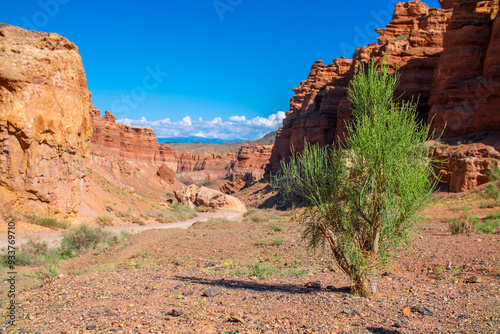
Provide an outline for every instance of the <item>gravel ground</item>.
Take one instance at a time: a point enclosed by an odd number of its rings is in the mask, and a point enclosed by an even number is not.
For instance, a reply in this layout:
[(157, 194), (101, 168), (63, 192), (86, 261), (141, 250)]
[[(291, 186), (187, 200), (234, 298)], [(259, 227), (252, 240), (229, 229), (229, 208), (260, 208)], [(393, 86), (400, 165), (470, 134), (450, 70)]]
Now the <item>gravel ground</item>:
[[(46, 281), (21, 280), (18, 285), (18, 327), (12, 332), (2, 323), (0, 333), (389, 333), (500, 333), (500, 253), (500, 234), (468, 234), (450, 235), (446, 221), (435, 219), (420, 228), (408, 250), (402, 249), (393, 259), (393, 264), (373, 279), (379, 295), (373, 300), (354, 297), (349, 293), (350, 280), (331, 262), (329, 254), (310, 254), (299, 240), (300, 228), (290, 217), (277, 215), (265, 219), (261, 222), (249, 219), (239, 222), (214, 220), (196, 224), (186, 230), (147, 230), (104, 250), (82, 254), (61, 265), (62, 276)], [(7, 284), (3, 285), (1, 293), (5, 297)]]

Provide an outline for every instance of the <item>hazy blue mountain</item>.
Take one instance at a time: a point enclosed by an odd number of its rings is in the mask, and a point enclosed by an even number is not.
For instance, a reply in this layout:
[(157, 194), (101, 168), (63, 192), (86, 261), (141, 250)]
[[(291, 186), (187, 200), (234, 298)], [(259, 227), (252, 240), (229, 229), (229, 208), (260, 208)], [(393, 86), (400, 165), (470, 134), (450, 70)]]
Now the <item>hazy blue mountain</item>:
[(161, 143), (197, 143), (195, 142), (204, 143), (221, 144), (225, 143), (236, 142), (241, 142), (241, 140), (225, 140), (217, 138), (209, 138), (197, 137), (194, 136), (190, 137), (181, 137), (161, 138), (157, 138), (158, 142)]

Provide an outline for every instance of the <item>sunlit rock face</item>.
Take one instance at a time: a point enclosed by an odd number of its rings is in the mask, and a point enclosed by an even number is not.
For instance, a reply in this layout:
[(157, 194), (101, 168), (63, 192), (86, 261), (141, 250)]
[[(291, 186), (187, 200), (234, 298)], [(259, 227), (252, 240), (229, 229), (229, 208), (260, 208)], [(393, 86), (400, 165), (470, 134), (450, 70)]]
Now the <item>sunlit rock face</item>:
[(82, 197), (83, 178), (87, 159), (89, 152), (89, 142), (92, 131), (89, 115), (91, 104), (90, 94), (87, 88), (86, 76), (77, 47), (71, 42), (57, 34), (51, 34), (29, 31), (13, 26), (1, 26), (0, 32), (0, 199), (5, 203), (44, 214), (57, 215), (69, 217), (77, 214)]
[(452, 9), (441, 9), (431, 8), (419, 1), (411, 1), (406, 3), (401, 2), (396, 4), (392, 21), (383, 29), (376, 29), (380, 36), (377, 43), (372, 43), (356, 50), (352, 59), (338, 58), (333, 60), (332, 64), (324, 65), (322, 61), (317, 61), (312, 67), (307, 80), (301, 82), (298, 87), (293, 89), (295, 93), (290, 102), (290, 109), (283, 123), (283, 127), (278, 130), (271, 158), (271, 170), (279, 168), (280, 161), (289, 157), (292, 145), (297, 151), (302, 150), (305, 138), (310, 142), (325, 145), (342, 142), (346, 131), (345, 122), (349, 120), (351, 112), (351, 104), (347, 98), (347, 87), (360, 64), (374, 58), (377, 63), (387, 62), (391, 70), (398, 70), (401, 78), (396, 94), (404, 99), (410, 99), (414, 96), (419, 96), (418, 111), (423, 120), (427, 119), (430, 110), (429, 99), (431, 94), (434, 72), (438, 66), (441, 53), (443, 49), (443, 37), (452, 14)]
[[(317, 61), (312, 67), (308, 78), (300, 83), (290, 101), (290, 108), (281, 128), (277, 131), (275, 144), (273, 148), (269, 170), (280, 169), (280, 161), (289, 159), (292, 147), (297, 151), (303, 150), (304, 140), (322, 145), (339, 144), (343, 142), (346, 131), (346, 122), (350, 120), (351, 104), (347, 98), (347, 87), (360, 64), (374, 58), (377, 63), (385, 62), (392, 71), (397, 69), (401, 79), (395, 95), (407, 100), (418, 98), (418, 112), (421, 119), (430, 123), (436, 135), (442, 134), (444, 138), (461, 137), (472, 133), (500, 130), (500, 19), (498, 15), (499, 0), (441, 0), (442, 9), (430, 8), (419, 0), (396, 4), (393, 18), (386, 28), (376, 30), (380, 35), (377, 43), (372, 43), (356, 50), (352, 59), (336, 58), (330, 65), (324, 65), (322, 61)], [(492, 159), (497, 159), (498, 144), (493, 141), (487, 156), (478, 153), (476, 146), (460, 149), (461, 154), (447, 152), (454, 163), (447, 164), (443, 174), (453, 192), (464, 191), (486, 182)]]

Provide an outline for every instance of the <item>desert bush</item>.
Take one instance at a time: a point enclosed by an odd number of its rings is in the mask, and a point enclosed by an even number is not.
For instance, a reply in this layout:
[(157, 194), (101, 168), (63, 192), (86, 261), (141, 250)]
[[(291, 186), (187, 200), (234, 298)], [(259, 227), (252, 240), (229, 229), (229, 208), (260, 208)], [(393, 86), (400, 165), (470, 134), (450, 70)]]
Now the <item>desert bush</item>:
[(481, 233), (488, 233), (486, 234), (493, 233), (498, 233), (498, 232), (500, 229), (500, 220), (487, 220), (480, 226), (479, 226), (477, 231)]
[(254, 261), (253, 264), (250, 264), (245, 267), (247, 268), (240, 268), (238, 272), (238, 273), (242, 275), (246, 275), (258, 277), (260, 278), (267, 277), (278, 274), (280, 273), (275, 269), (261, 263), (257, 261)]
[(109, 226), (113, 226), (113, 223), (114, 217), (106, 216), (107, 215), (103, 215), (96, 218), (96, 222), (100, 227)]
[(492, 168), (488, 173), (489, 178), (491, 183), (487, 186), (486, 191), (486, 192), (490, 198), (494, 199), (496, 203), (500, 203), (500, 169), (498, 161), (494, 160), (492, 166)]
[(484, 219), (495, 219), (500, 220), (500, 211), (496, 211), (498, 212), (495, 212), (491, 214), (490, 214)]
[(214, 217), (216, 218), (211, 218), (207, 220), (207, 223), (228, 223), (232, 222), (228, 219), (223, 217)]
[(272, 230), (275, 231), (282, 231), (286, 232), (287, 230), (287, 228), (282, 226), (273, 224), (271, 227)]
[(471, 232), (476, 231), (479, 220), (477, 217), (473, 217), (470, 213), (469, 208), (463, 208), (461, 215), (457, 218), (452, 219), (448, 221), (449, 228), (452, 234), (457, 234)]
[(299, 219), (304, 226), (303, 237), (311, 248), (328, 245), (338, 265), (354, 282), (353, 293), (367, 297), (373, 296), (370, 278), (376, 270), (388, 264), (389, 252), (403, 243), (408, 243), (410, 232), (420, 218), (418, 212), (430, 199), (436, 182), (427, 152), (426, 142), (429, 137), (429, 127), (417, 122), (416, 103), (395, 101), (393, 96), (399, 77), (388, 73), (387, 67), (383, 67), (381, 73), (373, 60), (367, 67), (361, 65), (348, 90), (348, 98), (353, 104), (353, 120), (346, 124), (347, 135), (341, 146), (347, 148), (325, 147), (305, 143), (303, 153), (292, 152), (289, 163), (282, 162), (281, 169), (272, 179), (272, 184), (288, 201), (293, 201), (306, 207)]
[(67, 223), (61, 222), (54, 218), (49, 218), (39, 217), (33, 214), (31, 215), (26, 217), (27, 219), (30, 223), (50, 228), (55, 229), (67, 229), (69, 225)]
[(259, 240), (255, 242), (254, 241), (254, 245), (259, 246), (279, 246), (288, 240), (278, 237), (276, 238), (263, 240)]
[(25, 276), (36, 279), (39, 281), (40, 285), (44, 285), (44, 284), (52, 282), (59, 274), (60, 272), (59, 267), (59, 263), (57, 259), (53, 259), (53, 260), (46, 262), (43, 266), (39, 268), (32, 274), (24, 274)]
[(214, 211), (214, 210), (208, 207), (204, 206), (197, 206), (196, 208), (195, 206), (195, 211), (198, 212), (207, 212)]
[(144, 221), (137, 217), (131, 217), (130, 221), (132, 222), (130, 223), (136, 224), (140, 226), (144, 226), (147, 224)]
[(148, 210), (144, 215), (148, 217), (155, 218), (158, 222), (163, 223), (171, 223), (185, 220), (193, 218), (198, 216), (196, 210), (189, 207), (189, 206), (176, 203), (169, 206), (170, 211), (162, 210)]
[(75, 252), (82, 251), (86, 251), (92, 249), (94, 249), (97, 245), (108, 241), (112, 243), (113, 238), (110, 238), (111, 234), (107, 232), (97, 228), (93, 228), (85, 224), (82, 224), (75, 228), (74, 228), (63, 234), (63, 238), (61, 242), (61, 249), (62, 253), (74, 254)]
[(477, 232), (484, 233), (498, 233), (500, 230), (500, 211), (489, 215), (486, 217), (482, 225), (477, 228)]
[(243, 222), (273, 222), (284, 221), (289, 220), (290, 212), (284, 211), (280, 211), (273, 209), (250, 209), (244, 213), (244, 217)]
[[(31, 239), (20, 246), (18, 251), (16, 252), (15, 261), (16, 266), (28, 266), (39, 265), (46, 262), (49, 258), (58, 257), (55, 253), (50, 251), (47, 243)], [(8, 262), (8, 254), (6, 250), (0, 254), (0, 262), (3, 266), (7, 266)]]

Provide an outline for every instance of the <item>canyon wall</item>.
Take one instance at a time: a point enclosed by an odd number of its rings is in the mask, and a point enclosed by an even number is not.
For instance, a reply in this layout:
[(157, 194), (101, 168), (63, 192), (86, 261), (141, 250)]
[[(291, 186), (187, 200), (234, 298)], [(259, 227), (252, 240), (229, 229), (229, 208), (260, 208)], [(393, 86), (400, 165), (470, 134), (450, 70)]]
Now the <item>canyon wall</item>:
[(257, 142), (251, 143), (246, 143), (245, 145), (241, 146), (235, 160), (227, 167), (226, 182), (217, 188), (227, 194), (232, 194), (250, 186), (264, 177), (265, 171), (269, 164), (272, 149), (273, 145), (261, 145)]
[(427, 120), (430, 108), (429, 101), (435, 69), (439, 66), (439, 57), (443, 49), (443, 37), (453, 12), (452, 9), (442, 9), (430, 8), (425, 4), (417, 0), (396, 4), (393, 18), (386, 28), (376, 30), (380, 35), (378, 42), (356, 49), (352, 59), (338, 58), (333, 60), (332, 64), (324, 65), (322, 61), (317, 61), (312, 67), (307, 80), (301, 82), (298, 87), (293, 89), (295, 93), (290, 102), (290, 109), (283, 122), (283, 127), (278, 130), (271, 158), (271, 169), (277, 169), (281, 160), (288, 158), (292, 146), (298, 151), (302, 150), (305, 138), (310, 142), (325, 145), (342, 142), (346, 131), (345, 122), (349, 118), (351, 105), (346, 96), (346, 89), (360, 64), (374, 58), (377, 63), (386, 62), (392, 70), (398, 69), (401, 79), (395, 95), (409, 99), (413, 96), (420, 96), (418, 110), (421, 118)]
[(87, 88), (86, 76), (77, 47), (72, 43), (59, 35), (27, 31), (17, 27), (6, 25), (0, 26), (0, 199), (3, 204), (9, 203), (13, 206), (32, 210), (37, 213), (67, 217), (76, 216), (83, 196), (83, 179), (86, 163), (89, 153), (89, 142), (92, 131), (89, 115), (91, 104), (90, 94)]
[(164, 164), (176, 171), (176, 159), (174, 153), (168, 145), (158, 143), (153, 129), (129, 126), (125, 124), (116, 123), (116, 117), (107, 110), (101, 119), (99, 109), (93, 108), (90, 114), (93, 131), (91, 142), (91, 153), (100, 156), (110, 155), (117, 155), (129, 161), (135, 161), (152, 163), (157, 165)]
[[(324, 65), (322, 61), (317, 61), (312, 67), (308, 78), (300, 83), (290, 101), (290, 109), (277, 133), (268, 171), (279, 169), (281, 160), (287, 160), (293, 147), (298, 151), (303, 149), (304, 140), (322, 145), (341, 144), (346, 131), (345, 122), (349, 119), (351, 106), (347, 98), (347, 88), (360, 64), (374, 58), (377, 63), (387, 62), (391, 71), (397, 70), (400, 75), (400, 84), (395, 94), (405, 99), (419, 97), (417, 110), (422, 121), (431, 122), (432, 127), (446, 138), (466, 135), (474, 132), (500, 130), (500, 24), (498, 16), (498, 0), (453, 0), (441, 1), (442, 9), (431, 8), (417, 0), (396, 4), (392, 20), (385, 28), (376, 30), (380, 35), (378, 42), (356, 49), (352, 59), (338, 58), (328, 65)], [(489, 167), (481, 169), (483, 176), (479, 178), (481, 184)], [(453, 190), (469, 188), (460, 186), (450, 186)], [(460, 183), (449, 174), (451, 182)], [(492, 149), (499, 145), (492, 143)], [(496, 155), (490, 154), (490, 161)]]
[(434, 118), (433, 125), (439, 134), (444, 130), (445, 137), (462, 136), (474, 132), (500, 129), (500, 19), (498, 15), (498, 1), (469, 1), (458, 1), (454, 6), (451, 20), (444, 38), (444, 49), (441, 55), (438, 67), (435, 72), (430, 102), (431, 106), (430, 115)]

